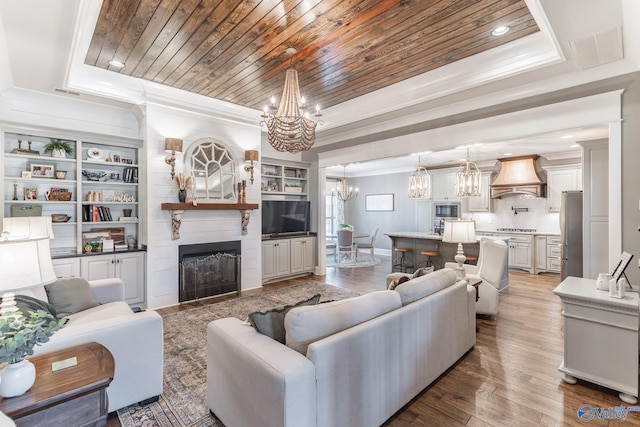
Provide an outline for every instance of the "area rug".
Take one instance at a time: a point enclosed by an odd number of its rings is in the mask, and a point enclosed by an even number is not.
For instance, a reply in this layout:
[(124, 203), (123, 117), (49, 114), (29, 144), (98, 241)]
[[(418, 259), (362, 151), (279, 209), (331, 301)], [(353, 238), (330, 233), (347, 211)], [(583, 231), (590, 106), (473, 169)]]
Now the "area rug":
[(336, 262), (336, 261), (333, 255), (329, 255), (331, 256), (327, 256), (326, 267), (349, 268), (356, 268), (367, 267), (377, 265), (382, 262), (379, 258), (375, 258), (372, 260), (370, 256), (362, 257), (357, 260), (352, 261), (348, 258), (343, 258)]
[(224, 426), (221, 422), (210, 413), (206, 401), (206, 325), (213, 320), (228, 317), (235, 317), (244, 321), (249, 313), (295, 303), (320, 293), (322, 301), (342, 299), (357, 296), (357, 292), (317, 282), (311, 282), (289, 287), (187, 310), (163, 316), (164, 332), (164, 390), (158, 401), (144, 406), (133, 405), (118, 411), (120, 421), (123, 427), (163, 427), (184, 426), (195, 427)]

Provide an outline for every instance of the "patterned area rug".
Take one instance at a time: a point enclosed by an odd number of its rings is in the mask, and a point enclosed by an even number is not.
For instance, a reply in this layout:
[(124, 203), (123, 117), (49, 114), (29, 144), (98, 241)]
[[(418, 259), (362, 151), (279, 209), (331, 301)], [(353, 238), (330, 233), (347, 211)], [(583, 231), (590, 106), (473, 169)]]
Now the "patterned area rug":
[(334, 300), (357, 296), (357, 292), (317, 282), (312, 282), (213, 304), (163, 316), (164, 330), (164, 390), (158, 401), (144, 406), (133, 405), (118, 411), (120, 421), (123, 427), (163, 427), (184, 426), (195, 427), (224, 426), (221, 422), (210, 413), (206, 401), (206, 325), (213, 320), (228, 317), (235, 317), (244, 321), (249, 313), (295, 303), (308, 298), (317, 293), (321, 293), (321, 301)]
[(327, 260), (326, 267), (349, 268), (356, 268), (372, 266), (380, 264), (382, 261), (378, 258), (374, 258), (373, 261), (369, 255), (361, 257), (357, 260), (351, 260), (347, 257), (342, 258), (336, 261), (333, 255), (329, 255), (331, 256), (327, 256)]

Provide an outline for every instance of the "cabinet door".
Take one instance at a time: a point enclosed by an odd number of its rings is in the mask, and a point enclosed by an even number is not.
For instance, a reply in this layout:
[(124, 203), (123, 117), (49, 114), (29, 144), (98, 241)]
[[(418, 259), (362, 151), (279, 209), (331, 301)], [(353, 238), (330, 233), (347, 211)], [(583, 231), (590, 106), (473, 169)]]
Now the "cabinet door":
[(535, 236), (535, 266), (536, 270), (543, 271), (547, 269), (547, 241), (546, 236)]
[(479, 196), (466, 197), (467, 209), (468, 212), (492, 212), (492, 200), (490, 196), (490, 190), (491, 174), (484, 173), (481, 178), (481, 195)]
[(433, 179), (432, 194), (434, 200), (440, 200), (457, 201), (456, 188), (455, 186), (456, 182), (456, 173), (445, 173), (443, 174), (434, 174), (432, 178)]
[(281, 240), (277, 242), (276, 251), (276, 276), (284, 276), (290, 274), (291, 270), (291, 257), (290, 240)]
[(305, 239), (304, 248), (303, 267), (305, 272), (314, 271), (316, 264), (316, 238), (309, 238)]
[(290, 273), (299, 273), (304, 271), (304, 260), (305, 256), (304, 253), (306, 245), (306, 239), (291, 239), (290, 245), (291, 253)]
[(532, 266), (532, 247), (531, 243), (523, 243), (515, 242), (511, 244), (511, 249), (509, 255), (513, 255), (513, 258), (510, 263), (511, 266), (530, 269)]
[(81, 258), (81, 276), (88, 280), (95, 280), (115, 277), (115, 255), (92, 255)]
[(561, 205), (561, 195), (563, 191), (568, 191), (581, 190), (581, 170), (577, 167), (571, 167), (573, 168), (559, 169), (551, 169), (547, 170), (547, 175), (548, 209), (552, 212), (559, 212)]
[(122, 279), (125, 285), (125, 301), (130, 304), (137, 303), (142, 303), (145, 301), (144, 286), (145, 281), (144, 252), (135, 252), (133, 253), (116, 254), (115, 259), (115, 271), (116, 277)]
[(52, 259), (54, 270), (57, 277), (80, 277), (80, 262), (79, 258), (60, 258), (58, 259)]
[(276, 276), (276, 263), (277, 265), (276, 256), (277, 256), (276, 245), (277, 241), (270, 240), (262, 242), (262, 273), (263, 279), (268, 279), (272, 278)]

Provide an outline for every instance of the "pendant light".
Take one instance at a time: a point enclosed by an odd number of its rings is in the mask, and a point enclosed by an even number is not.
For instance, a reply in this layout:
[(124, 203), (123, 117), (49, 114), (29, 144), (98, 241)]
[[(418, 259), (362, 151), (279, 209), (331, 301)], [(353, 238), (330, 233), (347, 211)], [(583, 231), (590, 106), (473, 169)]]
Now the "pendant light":
[(465, 162), (461, 164), (456, 173), (456, 193), (458, 197), (471, 196), (481, 196), (481, 172), (475, 163), (470, 161), (469, 154), (469, 147), (467, 147), (467, 157)]
[(355, 198), (358, 196), (358, 190), (356, 187), (355, 189), (349, 185), (349, 181), (346, 177), (346, 166), (343, 166), (343, 178), (337, 182), (337, 192), (336, 197), (343, 202), (346, 202)]
[(425, 167), (420, 164), (420, 155), (417, 168), (409, 175), (408, 190), (408, 194), (409, 198), (431, 198), (431, 176)]

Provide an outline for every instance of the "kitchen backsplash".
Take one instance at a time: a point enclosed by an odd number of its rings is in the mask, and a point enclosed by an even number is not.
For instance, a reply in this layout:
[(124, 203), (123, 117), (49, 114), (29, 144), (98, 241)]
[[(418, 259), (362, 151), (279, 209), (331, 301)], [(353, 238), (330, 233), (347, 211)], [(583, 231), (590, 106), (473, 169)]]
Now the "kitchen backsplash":
[[(559, 220), (559, 212), (552, 213), (548, 212), (548, 204), (546, 198), (536, 198), (523, 195), (511, 196), (494, 200), (494, 213), (471, 213), (463, 215), (466, 218), (476, 220), (476, 229), (481, 230), (494, 230), (498, 228), (507, 228), (534, 229), (540, 232), (551, 232), (560, 233)], [(513, 208), (528, 208), (527, 212), (520, 211), (515, 215)]]

